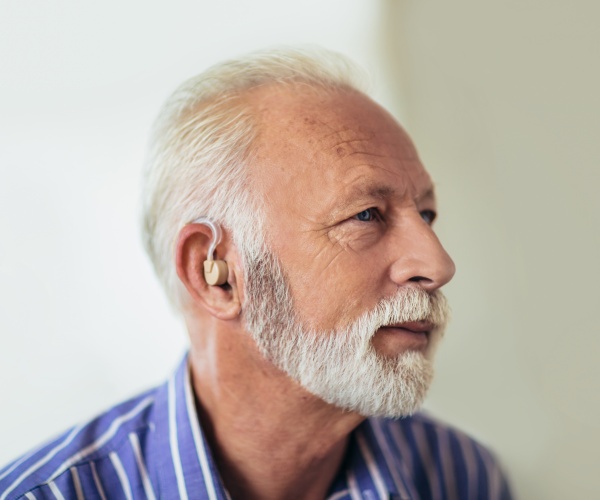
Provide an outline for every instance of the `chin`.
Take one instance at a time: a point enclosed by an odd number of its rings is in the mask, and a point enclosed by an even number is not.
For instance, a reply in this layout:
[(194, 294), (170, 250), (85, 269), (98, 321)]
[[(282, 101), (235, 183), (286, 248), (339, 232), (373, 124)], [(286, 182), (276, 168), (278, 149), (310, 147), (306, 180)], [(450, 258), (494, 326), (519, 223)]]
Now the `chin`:
[(373, 350), (368, 357), (368, 361), (364, 362), (359, 366), (350, 363), (332, 366), (310, 373), (305, 370), (293, 377), (310, 392), (327, 402), (347, 411), (354, 412), (366, 417), (402, 418), (417, 412), (421, 408), (433, 378), (432, 364), (423, 353), (416, 351), (408, 351), (391, 359), (379, 355)]

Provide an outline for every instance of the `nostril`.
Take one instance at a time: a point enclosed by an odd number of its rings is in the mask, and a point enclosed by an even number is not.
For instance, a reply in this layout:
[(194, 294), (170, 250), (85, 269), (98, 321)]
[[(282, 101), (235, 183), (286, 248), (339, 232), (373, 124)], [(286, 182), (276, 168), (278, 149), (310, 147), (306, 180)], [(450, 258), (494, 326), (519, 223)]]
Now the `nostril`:
[(432, 281), (431, 279), (421, 276), (416, 276), (409, 278), (408, 282), (409, 281), (414, 282), (426, 282), (428, 283)]

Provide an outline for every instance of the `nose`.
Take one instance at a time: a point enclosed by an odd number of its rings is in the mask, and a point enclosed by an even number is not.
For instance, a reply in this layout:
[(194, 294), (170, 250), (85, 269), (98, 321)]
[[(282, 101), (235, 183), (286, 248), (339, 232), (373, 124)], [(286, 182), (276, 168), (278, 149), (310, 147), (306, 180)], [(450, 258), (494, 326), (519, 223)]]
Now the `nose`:
[(397, 236), (392, 238), (394, 261), (390, 269), (391, 279), (400, 286), (412, 284), (417, 285), (431, 293), (449, 282), (455, 274), (455, 266), (453, 261), (445, 250), (431, 227), (417, 213), (417, 217), (411, 217), (410, 221), (395, 229)]

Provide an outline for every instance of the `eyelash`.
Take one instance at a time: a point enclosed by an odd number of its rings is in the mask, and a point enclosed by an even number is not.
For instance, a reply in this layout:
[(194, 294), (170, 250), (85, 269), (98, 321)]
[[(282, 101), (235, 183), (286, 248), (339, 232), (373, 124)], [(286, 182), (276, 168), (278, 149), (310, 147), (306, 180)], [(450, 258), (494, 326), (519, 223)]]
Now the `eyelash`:
[[(362, 211), (354, 216), (354, 220), (355, 219), (362, 222), (382, 221), (382, 216), (377, 208), (372, 207)], [(428, 209), (420, 212), (421, 217), (428, 225), (432, 225), (435, 220), (437, 216), (436, 212), (432, 210)], [(370, 219), (366, 220), (359, 217), (364, 214), (372, 214)]]

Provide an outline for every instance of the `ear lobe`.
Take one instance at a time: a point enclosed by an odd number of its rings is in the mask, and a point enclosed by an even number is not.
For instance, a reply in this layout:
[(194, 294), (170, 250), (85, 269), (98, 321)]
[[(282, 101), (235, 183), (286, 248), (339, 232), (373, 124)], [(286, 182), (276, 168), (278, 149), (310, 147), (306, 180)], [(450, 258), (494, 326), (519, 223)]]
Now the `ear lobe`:
[[(210, 269), (205, 279), (205, 264), (213, 235), (210, 228), (202, 224), (188, 224), (179, 232), (176, 248), (176, 262), (177, 274), (189, 293), (193, 304), (200, 305), (212, 315), (223, 320), (236, 319), (241, 314), (241, 309), (235, 277), (233, 276), (234, 270), (223, 261), (216, 260), (208, 261)], [(218, 245), (216, 253), (220, 256), (225, 257), (230, 254), (233, 259), (235, 252), (228, 251), (228, 239), (224, 239), (224, 241)], [(207, 278), (214, 285), (207, 283)], [(225, 286), (218, 286), (227, 283)]]

